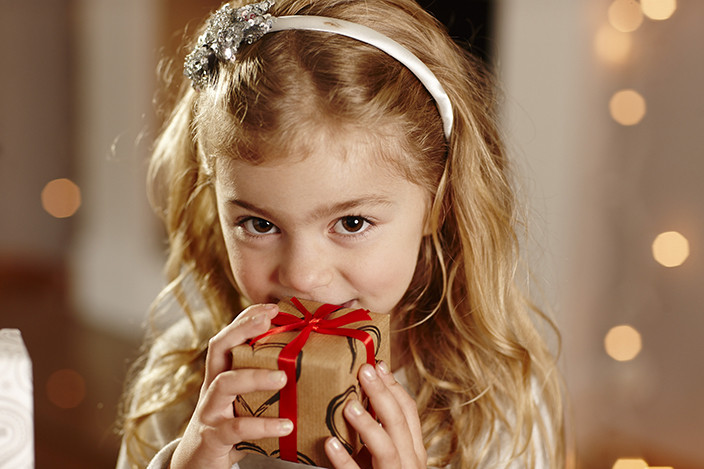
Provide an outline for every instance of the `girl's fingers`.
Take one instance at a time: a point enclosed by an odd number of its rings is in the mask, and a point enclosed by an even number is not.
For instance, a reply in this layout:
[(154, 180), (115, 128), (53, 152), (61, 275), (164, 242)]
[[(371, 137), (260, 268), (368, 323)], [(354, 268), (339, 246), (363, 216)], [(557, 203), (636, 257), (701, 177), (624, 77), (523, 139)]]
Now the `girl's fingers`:
[[(358, 432), (371, 455), (374, 467), (393, 468), (412, 468), (425, 467), (427, 460), (415, 403), (390, 373), (386, 365), (382, 364), (376, 368), (364, 364), (360, 369), (359, 377), (363, 388), (369, 399), (371, 405), (375, 410), (381, 426), (366, 412), (358, 401), (350, 401), (345, 408), (345, 417)], [(343, 468), (348, 463), (342, 454), (337, 459)], [(334, 449), (331, 442), (330, 450)]]
[[(289, 419), (245, 417), (241, 418), (231, 418), (220, 421), (217, 425), (209, 425), (201, 423), (194, 425), (189, 424), (184, 435), (174, 453), (171, 467), (187, 468), (192, 467), (223, 467), (222, 461), (228, 461), (227, 468), (245, 456), (233, 447), (239, 442), (286, 436), (293, 430), (293, 424)], [(198, 461), (197, 466), (193, 464)]]
[(376, 367), (377, 374), (399, 404), (405, 416), (408, 427), (411, 434), (416, 454), (423, 465), (427, 460), (427, 455), (423, 438), (420, 420), (417, 409), (416, 403), (410, 395), (406, 391), (400, 383), (398, 383), (385, 362), (379, 362)]
[(243, 343), (248, 339), (268, 331), (271, 319), (278, 313), (278, 306), (271, 304), (255, 305), (246, 309), (231, 323), (210, 339), (207, 352), (205, 374), (203, 388), (207, 388), (216, 376), (224, 371), (229, 370), (231, 366), (230, 349)]
[(232, 403), (238, 395), (256, 391), (279, 390), (286, 385), (286, 373), (278, 370), (254, 369), (239, 369), (237, 370), (230, 370), (220, 373), (206, 390), (202, 400), (201, 411), (202, 418), (207, 424), (208, 416), (216, 421), (223, 417), (232, 417)]
[(346, 418), (359, 434), (360, 438), (365, 444), (372, 457), (374, 467), (389, 469), (413, 468), (416, 465), (407, 465), (403, 463), (401, 455), (414, 450), (409, 436), (407, 439), (408, 444), (400, 444), (392, 438), (386, 428), (378, 424), (376, 420), (365, 410), (359, 401), (353, 399), (347, 403), (344, 410), (344, 414)]
[[(408, 407), (409, 402), (399, 401), (396, 394), (392, 392), (376, 370), (371, 365), (365, 364), (360, 368), (360, 380), (363, 388), (385, 431), (389, 436), (403, 461), (403, 467), (415, 467), (418, 460), (414, 441), (407, 418), (408, 408), (405, 412), (402, 405)], [(377, 456), (372, 447), (368, 438), (362, 434), (362, 438), (366, 443), (373, 456)], [(355, 406), (347, 406), (353, 409), (360, 406), (358, 402)], [(409, 464), (412, 459), (413, 465)], [(411, 404), (415, 407), (415, 403)]]
[[(283, 437), (290, 434), (294, 427), (291, 420), (276, 418), (246, 417), (242, 417), (231, 420), (227, 425), (224, 425), (225, 431), (223, 443), (233, 445), (243, 441), (261, 440), (259, 439)], [(244, 455), (243, 453), (241, 457), (235, 459), (241, 459)]]
[(346, 451), (338, 439), (334, 437), (329, 437), (325, 443), (325, 450), (326, 454), (332, 463), (335, 469), (359, 469), (359, 466)]
[(289, 419), (244, 417), (236, 417), (233, 412), (233, 402), (237, 396), (255, 391), (279, 391), (286, 383), (286, 374), (278, 370), (254, 369), (232, 369), (231, 349), (251, 338), (266, 332), (278, 311), (277, 305), (257, 305), (246, 309), (235, 320), (220, 331), (209, 341), (205, 364), (205, 376), (196, 408), (172, 459), (172, 467), (177, 468), (193, 467), (197, 460), (197, 467), (228, 467), (243, 457), (233, 446), (242, 441), (285, 436), (292, 431), (293, 425)]

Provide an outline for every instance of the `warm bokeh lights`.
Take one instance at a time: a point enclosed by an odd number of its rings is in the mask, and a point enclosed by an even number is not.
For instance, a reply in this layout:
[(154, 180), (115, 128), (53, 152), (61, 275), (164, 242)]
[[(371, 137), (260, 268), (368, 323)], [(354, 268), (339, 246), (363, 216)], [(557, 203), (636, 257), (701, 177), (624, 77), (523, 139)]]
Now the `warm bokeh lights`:
[[(632, 64), (634, 68), (628, 71), (629, 77), (640, 72), (642, 52), (636, 49), (644, 47), (650, 33), (649, 28), (662, 34), (662, 30), (654, 27), (653, 23), (646, 23), (643, 29), (635, 33), (646, 20), (664, 21), (671, 17), (677, 9), (677, 0), (612, 0), (606, 13), (607, 19), (594, 34), (593, 47), (595, 57), (605, 65), (615, 65), (614, 69), (618, 72)], [(645, 97), (638, 91), (624, 87), (612, 95), (608, 104), (610, 115), (614, 121), (623, 126), (634, 126), (642, 122), (647, 113), (651, 111), (651, 120), (662, 118), (654, 115), (658, 109), (649, 109)], [(643, 349), (643, 339), (640, 332), (630, 324), (620, 324), (611, 328), (604, 337), (604, 348), (609, 357), (618, 362), (629, 362), (637, 357)], [(652, 257), (661, 265), (667, 267), (676, 267), (681, 265), (689, 258), (690, 250), (688, 239), (675, 230), (658, 234), (652, 242)], [(626, 454), (613, 463), (612, 469), (674, 469), (670, 466), (651, 466), (637, 454)], [(624, 365), (620, 369), (627, 375), (639, 367), (635, 365)], [(643, 334), (651, 334), (645, 328)], [(629, 131), (623, 130), (624, 136)], [(649, 121), (644, 125), (652, 125)], [(650, 350), (652, 354), (658, 350)]]
[(86, 395), (85, 379), (77, 372), (71, 369), (60, 369), (51, 374), (46, 385), (46, 391), (49, 401), (58, 407), (64, 409), (69, 409), (77, 407), (84, 399)]
[(608, 10), (608, 15), (609, 23), (617, 30), (623, 32), (631, 32), (636, 30), (641, 24), (643, 20), (643, 12), (639, 3), (634, 0), (615, 0), (610, 6)]
[(604, 340), (604, 344), (607, 354), (616, 361), (629, 361), (635, 358), (640, 352), (642, 348), (642, 342), (640, 333), (630, 325), (620, 325), (612, 328), (607, 334)]
[(649, 18), (655, 20), (664, 20), (670, 18), (674, 13), (677, 8), (677, 4), (676, 0), (640, 0), (642, 11)]
[(640, 122), (646, 114), (646, 102), (642, 95), (636, 91), (631, 89), (626, 89), (617, 92), (613, 95), (609, 103), (609, 107), (610, 113), (613, 119), (620, 124), (626, 126), (631, 126)]
[(652, 243), (652, 253), (655, 260), (662, 265), (666, 267), (676, 267), (682, 265), (689, 256), (689, 242), (683, 235), (675, 231), (667, 231), (659, 234)]
[(604, 25), (596, 33), (594, 41), (594, 46), (596, 54), (600, 59), (606, 62), (617, 64), (625, 62), (631, 52), (632, 46), (632, 36), (628, 34), (616, 30), (608, 25)]
[(62, 178), (53, 180), (46, 184), (41, 193), (41, 198), (43, 209), (56, 218), (64, 218), (72, 216), (77, 211), (81, 204), (81, 196), (79, 187), (69, 179)]

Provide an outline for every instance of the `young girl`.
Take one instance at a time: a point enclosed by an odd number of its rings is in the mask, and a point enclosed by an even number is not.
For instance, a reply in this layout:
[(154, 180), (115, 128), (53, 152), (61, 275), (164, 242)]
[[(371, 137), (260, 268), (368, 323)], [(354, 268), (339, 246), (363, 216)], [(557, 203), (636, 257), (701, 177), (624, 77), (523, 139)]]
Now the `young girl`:
[[(272, 303), (293, 296), (391, 314), (393, 362), (361, 367), (359, 379), (377, 414), (378, 423), (354, 400), (345, 407), (344, 415), (366, 444), (373, 468), (451, 467), (455, 468), (562, 467), (564, 455), (561, 396), (556, 364), (530, 317), (543, 318), (517, 288), (516, 208), (506, 160), (494, 121), (495, 95), (481, 67), (449, 38), (440, 25), (411, 0), (279, 0), (246, 6), (234, 1), (210, 17), (186, 61), (186, 80), (177, 105), (157, 143), (150, 172), (153, 204), (165, 222), (171, 245), (166, 270), (170, 283), (155, 304), (157, 311), (179, 309), (186, 317), (152, 338), (126, 396), (122, 449), (117, 467), (223, 468), (294, 467), (292, 463), (246, 455), (233, 448), (240, 441), (287, 435), (293, 426), (287, 419), (234, 417), (232, 403), (237, 395), (255, 390), (279, 390), (286, 382), (282, 373), (255, 369), (230, 370), (229, 349), (267, 330), (276, 311)], [(332, 437), (324, 445), (335, 469), (359, 467)]]

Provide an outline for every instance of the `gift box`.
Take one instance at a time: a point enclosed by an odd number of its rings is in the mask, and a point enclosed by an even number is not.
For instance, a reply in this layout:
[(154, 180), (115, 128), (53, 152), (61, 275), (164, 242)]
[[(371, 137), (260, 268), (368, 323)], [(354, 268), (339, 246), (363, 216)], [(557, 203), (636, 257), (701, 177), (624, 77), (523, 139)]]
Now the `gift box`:
[(0, 468), (27, 469), (34, 467), (33, 394), (31, 361), (19, 330), (15, 329), (0, 329)]
[(365, 363), (375, 364), (379, 360), (390, 363), (389, 315), (296, 299), (292, 298), (290, 302), (284, 301), (278, 304), (280, 312), (274, 320), (268, 333), (232, 349), (233, 368), (260, 368), (286, 371), (288, 378), (286, 386), (279, 392), (255, 392), (238, 396), (234, 404), (236, 416), (276, 417), (289, 418), (294, 422), (294, 431), (288, 436), (239, 443), (236, 449), (314, 466), (332, 467), (324, 451), (324, 441), (331, 436), (336, 436), (351, 455), (357, 453), (362, 446), (359, 437), (343, 416), (342, 411), (348, 399), (357, 399), (367, 406), (358, 378), (359, 368)]

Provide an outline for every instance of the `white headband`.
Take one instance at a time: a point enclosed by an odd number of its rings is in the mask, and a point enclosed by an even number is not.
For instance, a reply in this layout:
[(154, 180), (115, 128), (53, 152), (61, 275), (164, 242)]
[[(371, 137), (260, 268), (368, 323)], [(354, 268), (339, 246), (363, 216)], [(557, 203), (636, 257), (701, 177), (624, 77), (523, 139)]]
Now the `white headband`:
[(217, 60), (232, 63), (242, 42), (251, 44), (268, 32), (288, 30), (303, 30), (325, 32), (346, 36), (374, 46), (390, 55), (408, 68), (421, 82), (435, 100), (442, 121), (445, 137), (449, 141), (453, 124), (453, 112), (450, 100), (437, 78), (425, 64), (407, 49), (395, 41), (372, 29), (362, 25), (334, 18), (301, 15), (274, 17), (265, 12), (274, 4), (274, 0), (265, 0), (260, 2), (233, 9), (229, 4), (225, 4), (209, 18), (205, 32), (200, 36), (194, 49), (186, 58), (184, 66), (184, 74), (190, 78), (195, 89), (203, 89), (212, 81)]

